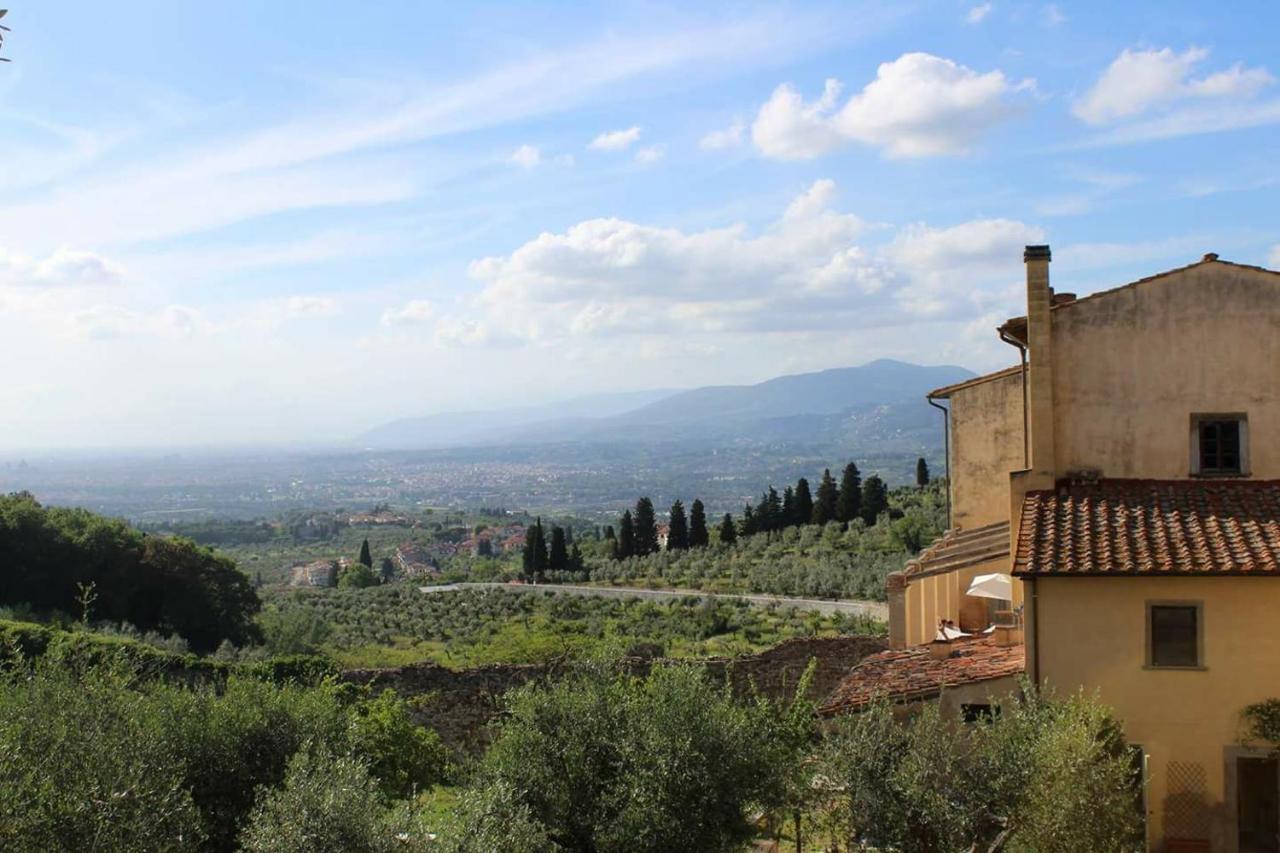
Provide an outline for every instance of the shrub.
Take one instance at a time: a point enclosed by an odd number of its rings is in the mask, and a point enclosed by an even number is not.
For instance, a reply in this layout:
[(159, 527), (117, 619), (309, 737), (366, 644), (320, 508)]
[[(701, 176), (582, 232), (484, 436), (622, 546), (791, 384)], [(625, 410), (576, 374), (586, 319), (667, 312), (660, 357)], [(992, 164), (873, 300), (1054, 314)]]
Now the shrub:
[(782, 736), (783, 709), (765, 702), (743, 704), (734, 700), (727, 690), (710, 685), (701, 669), (680, 666), (656, 667), (645, 680), (616, 675), (606, 666), (583, 669), (563, 682), (545, 686), (527, 686), (510, 695), (507, 720), (484, 760), (481, 778), (489, 785), (503, 785), (560, 848), (572, 851), (733, 850), (753, 834), (747, 818), (749, 805), (774, 803), (784, 797), (784, 766), (798, 758), (799, 738)]
[(377, 785), (364, 764), (354, 757), (337, 755), (321, 750), (304, 750), (292, 758), (282, 785), (277, 788), (263, 787), (241, 838), (241, 849), (249, 853), (379, 853), (393, 847)]

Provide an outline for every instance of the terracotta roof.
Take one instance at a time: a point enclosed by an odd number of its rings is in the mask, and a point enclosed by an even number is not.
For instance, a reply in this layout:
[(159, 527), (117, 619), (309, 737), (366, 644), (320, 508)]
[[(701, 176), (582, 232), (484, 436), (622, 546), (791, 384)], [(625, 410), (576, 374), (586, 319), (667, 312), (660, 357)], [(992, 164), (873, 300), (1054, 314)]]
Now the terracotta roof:
[(1022, 369), (1020, 365), (1016, 365), (988, 374), (969, 379), (930, 391), (926, 396), (930, 398), (948, 398), (952, 393), (969, 387), (1020, 373)]
[(1177, 573), (1187, 575), (1280, 575), (1280, 481), (1207, 481), (1101, 480), (1094, 484), (1066, 486), (1054, 491), (1031, 492), (1024, 499), (1014, 571), (1015, 575), (1143, 575)]
[(945, 688), (974, 683), (1021, 674), (1025, 669), (1024, 645), (998, 646), (988, 636), (955, 640), (951, 656), (940, 660), (934, 658), (928, 645), (884, 651), (864, 658), (837, 686), (819, 709), (819, 714), (826, 716), (859, 710), (880, 694), (896, 702), (934, 698)]

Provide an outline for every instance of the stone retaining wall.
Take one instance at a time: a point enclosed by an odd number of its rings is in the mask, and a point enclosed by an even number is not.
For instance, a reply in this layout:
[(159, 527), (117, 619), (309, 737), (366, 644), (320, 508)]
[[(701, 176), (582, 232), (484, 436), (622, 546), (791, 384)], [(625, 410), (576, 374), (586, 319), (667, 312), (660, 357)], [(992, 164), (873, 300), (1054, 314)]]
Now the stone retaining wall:
[[(446, 743), (460, 750), (474, 750), (487, 741), (487, 725), (500, 713), (502, 696), (510, 689), (555, 673), (556, 665), (494, 665), (458, 670), (426, 663), (397, 668), (352, 670), (343, 673), (344, 680), (377, 688), (391, 688), (407, 698), (416, 699), (414, 714), (419, 722), (438, 731)], [(819, 701), (830, 693), (843, 676), (865, 656), (887, 649), (887, 640), (879, 637), (793, 639), (754, 655), (698, 660), (718, 682), (727, 678), (737, 693), (746, 695), (753, 683), (760, 692), (772, 698), (790, 698), (811, 659), (818, 661), (808, 698)], [(627, 669), (642, 675), (655, 663), (668, 663), (667, 659), (626, 658)]]

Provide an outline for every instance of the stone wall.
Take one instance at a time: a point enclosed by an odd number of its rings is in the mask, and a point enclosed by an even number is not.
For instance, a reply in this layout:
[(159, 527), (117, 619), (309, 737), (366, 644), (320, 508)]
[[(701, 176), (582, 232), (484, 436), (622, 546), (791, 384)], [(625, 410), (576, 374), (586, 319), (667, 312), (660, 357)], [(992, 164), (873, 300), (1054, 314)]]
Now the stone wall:
[[(493, 665), (462, 670), (427, 663), (398, 668), (349, 670), (342, 677), (349, 682), (370, 685), (376, 689), (391, 688), (412, 701), (417, 721), (438, 731), (447, 744), (461, 750), (473, 750), (487, 741), (487, 726), (501, 711), (501, 697), (510, 689), (556, 673), (556, 665)], [(739, 694), (748, 694), (753, 683), (760, 692), (772, 698), (790, 698), (811, 659), (818, 663), (808, 692), (811, 699), (821, 701), (853, 666), (866, 656), (887, 648), (887, 640), (879, 637), (840, 637), (790, 640), (754, 655), (731, 658), (712, 658), (695, 661), (706, 667), (711, 677), (721, 682), (727, 678)], [(645, 674), (654, 663), (669, 663), (664, 659), (627, 658), (624, 665), (635, 674)]]

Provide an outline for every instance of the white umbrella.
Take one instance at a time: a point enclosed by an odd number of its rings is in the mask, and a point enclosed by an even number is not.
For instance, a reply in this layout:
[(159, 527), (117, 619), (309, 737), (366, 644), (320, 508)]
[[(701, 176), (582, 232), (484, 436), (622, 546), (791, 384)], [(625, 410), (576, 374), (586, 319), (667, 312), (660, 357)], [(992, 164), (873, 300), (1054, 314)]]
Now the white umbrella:
[(1012, 590), (1012, 581), (1009, 575), (1001, 573), (994, 573), (975, 576), (966, 592), (969, 596), (1007, 601), (1011, 601), (1013, 597)]

